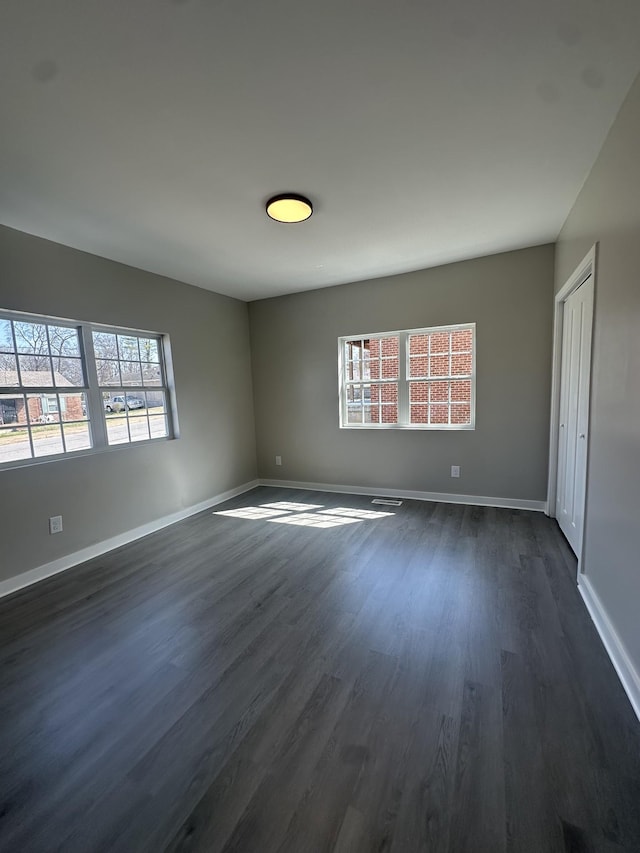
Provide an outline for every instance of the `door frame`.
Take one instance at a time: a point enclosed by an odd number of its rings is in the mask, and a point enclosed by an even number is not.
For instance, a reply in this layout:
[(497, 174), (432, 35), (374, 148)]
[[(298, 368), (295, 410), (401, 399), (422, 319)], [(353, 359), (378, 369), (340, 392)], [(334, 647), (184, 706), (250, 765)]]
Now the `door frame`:
[[(560, 403), (564, 305), (569, 296), (591, 276), (593, 281), (594, 305), (593, 303), (591, 346), (589, 357), (589, 369), (588, 398), (587, 402), (589, 426), (587, 434), (586, 463), (587, 485), (590, 453), (590, 423), (591, 419), (590, 404), (592, 376), (593, 348), (593, 319), (595, 315), (596, 280), (598, 253), (598, 243), (595, 243), (555, 296), (554, 310), (551, 404), (547, 500), (545, 511), (549, 517), (556, 518), (556, 511), (559, 437)], [(582, 558), (584, 550), (584, 531), (588, 491), (585, 486), (585, 505), (582, 517), (581, 545), (578, 557), (578, 576), (582, 571)]]

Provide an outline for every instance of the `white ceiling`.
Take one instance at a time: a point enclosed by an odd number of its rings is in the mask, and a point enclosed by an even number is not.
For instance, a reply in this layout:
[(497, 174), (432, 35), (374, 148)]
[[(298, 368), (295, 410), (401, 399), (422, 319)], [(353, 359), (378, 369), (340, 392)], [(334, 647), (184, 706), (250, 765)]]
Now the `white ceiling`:
[[(0, 19), (0, 221), (6, 225), (190, 283), (248, 300), (400, 272), (554, 240), (640, 67), (640, 2), (633, 0), (289, 0), (1, 0)], [(284, 190), (308, 194), (315, 206), (314, 216), (302, 225), (278, 225), (265, 217), (264, 200)]]

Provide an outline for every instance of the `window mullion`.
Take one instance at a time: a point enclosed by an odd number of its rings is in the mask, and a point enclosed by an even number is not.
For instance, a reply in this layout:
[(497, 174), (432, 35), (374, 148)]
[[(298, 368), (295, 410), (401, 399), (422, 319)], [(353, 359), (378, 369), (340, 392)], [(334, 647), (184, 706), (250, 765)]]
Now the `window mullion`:
[(89, 416), (93, 447), (108, 447), (105, 416), (102, 403), (102, 394), (99, 388), (91, 325), (83, 324), (79, 327), (81, 345), (84, 356), (87, 384), (87, 409)]
[(408, 346), (408, 335), (405, 331), (399, 334), (399, 352), (398, 367), (399, 371), (398, 386), (398, 408), (399, 424), (404, 425), (409, 425), (410, 421), (409, 388), (409, 372), (408, 363), (409, 359)]

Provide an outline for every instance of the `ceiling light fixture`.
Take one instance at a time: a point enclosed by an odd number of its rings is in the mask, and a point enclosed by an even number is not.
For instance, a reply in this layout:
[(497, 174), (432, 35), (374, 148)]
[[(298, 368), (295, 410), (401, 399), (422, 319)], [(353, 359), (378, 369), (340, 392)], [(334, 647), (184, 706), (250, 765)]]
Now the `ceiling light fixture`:
[(288, 193), (275, 196), (270, 198), (266, 205), (266, 213), (273, 220), (284, 223), (295, 223), (307, 220), (313, 214), (313, 207), (311, 201), (305, 197), (297, 194)]

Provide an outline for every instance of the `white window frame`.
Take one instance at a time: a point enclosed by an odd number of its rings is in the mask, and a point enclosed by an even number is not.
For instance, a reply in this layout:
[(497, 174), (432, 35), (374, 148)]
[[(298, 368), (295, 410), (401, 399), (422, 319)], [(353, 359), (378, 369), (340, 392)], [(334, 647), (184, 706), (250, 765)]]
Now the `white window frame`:
[[(0, 386), (0, 395), (39, 395), (46, 397), (61, 394), (84, 394), (91, 447), (42, 456), (0, 462), (0, 471), (52, 462), (105, 452), (114, 452), (126, 448), (166, 441), (178, 437), (177, 412), (169, 336), (165, 333), (89, 322), (71, 320), (66, 318), (0, 309), (0, 319), (72, 328), (77, 331), (80, 350), (80, 359), (84, 372), (85, 384), (81, 386), (64, 386), (60, 387), (42, 386), (35, 387), (23, 385)], [(164, 394), (166, 401), (166, 413), (167, 435), (113, 444), (108, 443), (106, 417), (103, 401), (103, 391), (111, 390), (117, 395), (121, 390), (121, 385), (108, 390), (99, 385), (93, 341), (93, 332), (99, 332), (148, 338), (158, 341), (161, 384), (152, 386), (124, 386), (123, 393), (133, 396), (141, 391), (158, 391)], [(37, 426), (29, 421), (25, 426), (29, 431), (29, 440), (33, 454), (32, 426)], [(18, 363), (18, 376), (20, 379), (20, 367)]]
[[(476, 390), (476, 323), (462, 323), (449, 325), (402, 330), (346, 335), (338, 337), (339, 425), (341, 429), (373, 430), (475, 430)], [(409, 376), (409, 357), (408, 340), (410, 335), (455, 331), (472, 330), (472, 375), (435, 377), (427, 380)], [(467, 379), (471, 381), (471, 403), (470, 422), (466, 424), (418, 424), (410, 423), (409, 383), (413, 381), (448, 381), (452, 379)], [(348, 341), (397, 337), (399, 341), (398, 372), (398, 379), (346, 380), (345, 345)], [(381, 384), (398, 382), (398, 423), (347, 423), (347, 386), (352, 385)]]

